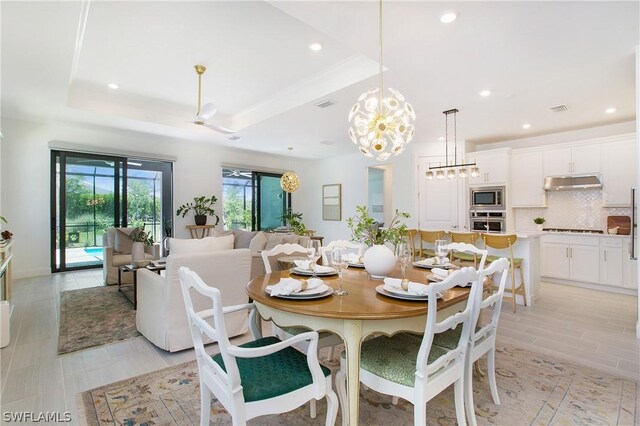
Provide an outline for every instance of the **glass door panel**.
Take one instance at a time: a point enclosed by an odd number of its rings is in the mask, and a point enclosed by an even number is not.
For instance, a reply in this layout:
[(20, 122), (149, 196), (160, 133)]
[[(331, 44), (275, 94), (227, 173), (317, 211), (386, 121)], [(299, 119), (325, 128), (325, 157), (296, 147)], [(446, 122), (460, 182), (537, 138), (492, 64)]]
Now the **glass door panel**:
[(285, 212), (289, 201), (290, 195), (283, 191), (280, 185), (280, 175), (256, 172), (255, 177), (257, 192), (256, 190), (257, 206), (257, 224), (256, 229), (261, 230), (272, 230), (285, 224), (281, 217)]

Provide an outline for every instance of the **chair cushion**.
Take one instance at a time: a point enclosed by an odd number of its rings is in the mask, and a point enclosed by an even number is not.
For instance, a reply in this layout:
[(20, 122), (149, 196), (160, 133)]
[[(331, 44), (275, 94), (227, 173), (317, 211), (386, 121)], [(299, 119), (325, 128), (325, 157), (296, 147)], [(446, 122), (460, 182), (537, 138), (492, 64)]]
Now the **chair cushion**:
[[(490, 263), (501, 258), (501, 256), (489, 255), (487, 258), (487, 262)], [(523, 261), (523, 258), (514, 258), (513, 261), (515, 267), (520, 267)], [(508, 256), (507, 259), (509, 259)]]
[(116, 267), (125, 265), (133, 263), (132, 262), (132, 258), (131, 254), (114, 254), (112, 257), (112, 266)]
[[(441, 333), (436, 333), (434, 336), (433, 344), (446, 349), (455, 349), (458, 345), (463, 327), (461, 323), (453, 329), (449, 329)], [(476, 332), (480, 330), (481, 327), (478, 324), (476, 327)]]
[[(241, 380), (245, 402), (257, 401), (271, 398), (291, 392), (311, 384), (312, 377), (308, 367), (306, 356), (290, 346), (273, 354), (256, 358), (236, 358)], [(276, 337), (272, 336), (246, 343), (239, 346), (245, 348), (256, 348), (270, 345), (281, 341)], [(212, 357), (213, 361), (219, 364), (223, 370), (227, 371), (220, 353)], [(321, 365), (323, 373), (327, 378), (331, 373), (329, 369)]]
[(248, 247), (252, 253), (256, 253), (265, 249), (268, 240), (266, 235), (263, 231), (259, 231), (251, 240)]
[(422, 252), (423, 256), (429, 257), (433, 257), (436, 255), (434, 250), (432, 249), (422, 249)]
[[(293, 336), (306, 332), (311, 331), (311, 329), (301, 326), (292, 326), (290, 327), (282, 327), (282, 330), (289, 334)], [(333, 335), (333, 333), (325, 331), (323, 331), (318, 333), (319, 335), (319, 339)]]
[(465, 261), (468, 261), (472, 262), (477, 259), (479, 262), (481, 258), (481, 255), (475, 255), (470, 253), (460, 252), (453, 252), (452, 255), (453, 258), (458, 259)]
[[(389, 381), (410, 387), (414, 387), (417, 357), (424, 336), (407, 333), (400, 333), (391, 337), (387, 336), (380, 336), (363, 342), (361, 348), (361, 368)], [(432, 345), (427, 361), (429, 365), (449, 351), (440, 347)], [(344, 350), (341, 356), (345, 357)]]

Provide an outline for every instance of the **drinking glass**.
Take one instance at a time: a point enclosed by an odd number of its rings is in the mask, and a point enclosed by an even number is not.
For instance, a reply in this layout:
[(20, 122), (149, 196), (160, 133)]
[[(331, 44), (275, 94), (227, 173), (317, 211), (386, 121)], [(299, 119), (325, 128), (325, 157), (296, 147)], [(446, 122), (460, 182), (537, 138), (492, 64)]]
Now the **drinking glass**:
[(439, 265), (443, 265), (445, 263), (445, 259), (448, 255), (448, 242), (445, 240), (436, 240), (435, 243), (435, 251), (436, 255), (438, 258), (438, 263)]
[(337, 270), (339, 279), (339, 287), (337, 291), (336, 289), (333, 293), (340, 296), (349, 294), (348, 292), (342, 288), (342, 277), (344, 269), (348, 268), (348, 251), (344, 248), (334, 248), (331, 254), (331, 265)]
[(319, 240), (309, 240), (307, 247), (307, 256), (309, 260), (309, 267), (312, 271), (312, 278), (317, 278), (316, 271), (317, 262), (321, 255), (321, 246)]
[(405, 279), (405, 275), (407, 266), (408, 266), (412, 259), (411, 252), (409, 245), (405, 242), (401, 242), (396, 245), (395, 253), (397, 262), (401, 269), (402, 279)]

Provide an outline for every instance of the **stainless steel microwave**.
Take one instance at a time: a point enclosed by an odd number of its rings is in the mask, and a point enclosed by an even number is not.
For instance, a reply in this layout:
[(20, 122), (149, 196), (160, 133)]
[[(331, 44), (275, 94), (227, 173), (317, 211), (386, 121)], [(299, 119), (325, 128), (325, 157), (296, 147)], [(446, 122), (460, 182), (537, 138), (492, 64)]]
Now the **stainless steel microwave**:
[(475, 210), (504, 210), (506, 205), (505, 202), (505, 186), (499, 187), (490, 187), (470, 188), (470, 209)]

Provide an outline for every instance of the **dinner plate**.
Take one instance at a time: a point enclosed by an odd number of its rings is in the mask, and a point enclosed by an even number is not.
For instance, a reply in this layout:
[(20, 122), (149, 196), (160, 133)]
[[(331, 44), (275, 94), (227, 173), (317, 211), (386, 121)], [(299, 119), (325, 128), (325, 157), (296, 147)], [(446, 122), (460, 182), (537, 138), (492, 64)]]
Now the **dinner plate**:
[(288, 295), (279, 295), (274, 297), (286, 299), (295, 300), (307, 300), (323, 298), (332, 295), (334, 291), (333, 289), (323, 284), (320, 288), (325, 287), (324, 291), (320, 293), (310, 294), (302, 294), (307, 291)]
[[(380, 294), (388, 297), (405, 300), (416, 301), (428, 301), (428, 296), (411, 295), (404, 291), (399, 289), (393, 289), (395, 290), (399, 290), (404, 292), (404, 294), (400, 293), (396, 293), (386, 290), (383, 285), (378, 285), (375, 290)], [(438, 298), (441, 298), (443, 296), (440, 294), (438, 294)]]
[(435, 265), (437, 264), (429, 265), (424, 263), (418, 262), (413, 262), (412, 265), (419, 268), (428, 269), (438, 268), (445, 269), (451, 269), (455, 268), (455, 266), (449, 263), (450, 264), (442, 265)]
[(446, 278), (432, 273), (429, 274), (427, 274), (426, 278), (430, 281), (435, 281), (437, 282), (442, 281)]
[[(305, 296), (319, 294), (325, 292), (329, 287), (325, 284), (321, 284), (321, 285), (312, 289), (310, 289), (302, 291), (292, 294), (292, 296)], [(269, 294), (270, 294), (271, 290), (275, 285), (273, 286), (269, 286), (264, 290)]]
[[(298, 275), (308, 276), (312, 276), (313, 272), (307, 269), (303, 269), (298, 267), (294, 267), (289, 270), (290, 273), (294, 273)], [(338, 271), (333, 268), (332, 267), (330, 271), (328, 270), (324, 272), (319, 272), (321, 271), (316, 272), (317, 277), (318, 276), (329, 276), (336, 275)]]
[(365, 267), (363, 263), (348, 263), (349, 267), (358, 268), (363, 268)]

